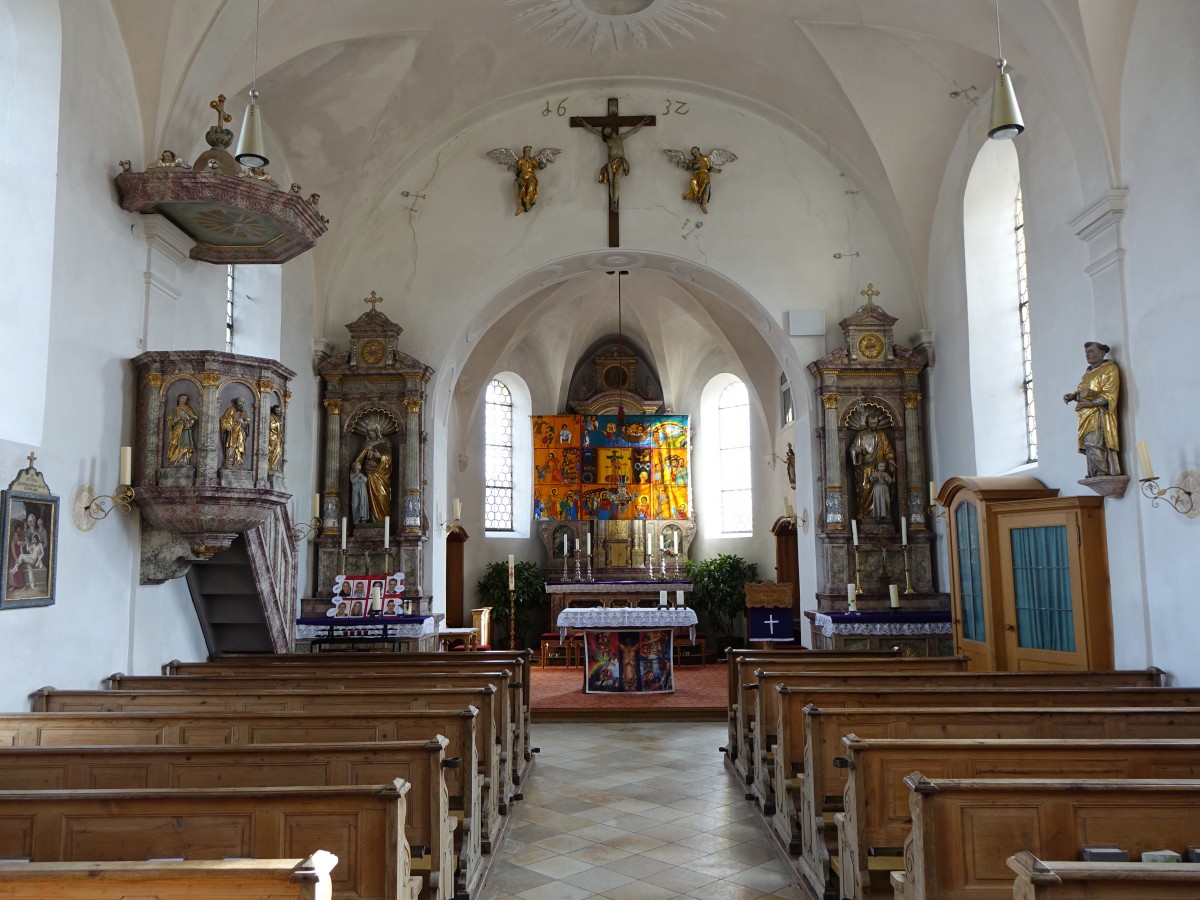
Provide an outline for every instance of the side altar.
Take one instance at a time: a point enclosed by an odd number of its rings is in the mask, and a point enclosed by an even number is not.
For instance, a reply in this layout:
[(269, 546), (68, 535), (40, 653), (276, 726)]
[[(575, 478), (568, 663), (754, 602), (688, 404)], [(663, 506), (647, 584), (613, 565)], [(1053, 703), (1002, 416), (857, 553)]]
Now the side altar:
[[(923, 352), (895, 344), (893, 328), (897, 320), (873, 301), (880, 293), (868, 284), (865, 303), (839, 323), (846, 343), (807, 367), (816, 385), (816, 406), (823, 414), (817, 432), (823, 508), (818, 520), (820, 565), (817, 615), (838, 616), (842, 627), (829, 635), (813, 627), (813, 646), (855, 647), (854, 638), (872, 635), (864, 618), (856, 627), (854, 615), (879, 612), (886, 616), (939, 611), (948, 623), (949, 594), (938, 591), (933, 576), (933, 534), (929, 526), (928, 467), (926, 463), (921, 378), (929, 362)], [(948, 637), (926, 648), (936, 656), (948, 651)]]

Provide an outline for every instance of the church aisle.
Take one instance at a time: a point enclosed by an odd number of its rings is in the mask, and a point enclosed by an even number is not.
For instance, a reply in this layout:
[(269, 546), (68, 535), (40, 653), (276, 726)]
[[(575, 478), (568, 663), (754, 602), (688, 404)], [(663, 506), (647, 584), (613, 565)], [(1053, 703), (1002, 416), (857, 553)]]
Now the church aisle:
[(482, 894), (483, 900), (581, 900), (586, 897), (625, 900), (800, 898), (805, 895), (791, 881), (745, 796), (725, 770), (719, 747), (726, 738), (724, 722), (534, 722), (533, 744), (542, 749)]

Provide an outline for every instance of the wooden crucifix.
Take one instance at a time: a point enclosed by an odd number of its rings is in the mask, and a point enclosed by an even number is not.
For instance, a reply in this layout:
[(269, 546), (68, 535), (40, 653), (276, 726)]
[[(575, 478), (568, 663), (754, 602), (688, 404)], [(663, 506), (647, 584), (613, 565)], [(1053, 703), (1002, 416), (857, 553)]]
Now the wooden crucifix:
[[(630, 174), (630, 166), (624, 150), (624, 141), (645, 126), (653, 126), (657, 123), (654, 115), (624, 116), (618, 114), (618, 100), (610, 97), (607, 102), (607, 116), (571, 116), (569, 123), (571, 127), (581, 127), (600, 137), (607, 146), (608, 158), (599, 171), (598, 182), (608, 186), (609, 206), (609, 247), (619, 247), (619, 187), (622, 176)], [(622, 127), (627, 128), (625, 132), (619, 131)]]

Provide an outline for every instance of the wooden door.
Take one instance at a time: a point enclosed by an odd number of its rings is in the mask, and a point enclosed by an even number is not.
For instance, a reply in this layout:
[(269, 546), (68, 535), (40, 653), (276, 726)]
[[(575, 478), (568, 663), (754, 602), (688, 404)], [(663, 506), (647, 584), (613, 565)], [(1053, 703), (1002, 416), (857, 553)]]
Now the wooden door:
[(994, 612), (988, 583), (989, 575), (985, 523), (978, 505), (972, 500), (960, 500), (950, 509), (950, 545), (948, 554), (951, 570), (955, 653), (968, 657), (970, 671), (993, 671), (997, 669), (995, 648), (998, 619)]
[(455, 525), (449, 528), (446, 540), (446, 568), (445, 572), (446, 594), (446, 627), (465, 627), (464, 555), (465, 543), (469, 537), (461, 526)]
[(794, 620), (797, 624), (797, 633), (801, 619), (799, 587), (797, 532), (794, 520), (788, 516), (777, 520), (772, 528), (776, 541), (775, 580), (779, 583), (790, 583), (792, 587), (792, 599)]

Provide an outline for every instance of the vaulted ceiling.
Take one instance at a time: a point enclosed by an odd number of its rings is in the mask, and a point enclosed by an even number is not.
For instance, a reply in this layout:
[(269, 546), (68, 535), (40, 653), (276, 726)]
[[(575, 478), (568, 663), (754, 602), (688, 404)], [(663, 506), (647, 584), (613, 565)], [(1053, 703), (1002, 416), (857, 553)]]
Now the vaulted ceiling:
[[(322, 211), (337, 223), (337, 238), (324, 240), (314, 252), (319, 289), (333, 254), (367, 224), (372, 201), (404, 177), (406, 167), (475, 119), (513, 97), (591, 78), (639, 77), (714, 87), (743, 100), (809, 141), (853, 172), (907, 255), (919, 291), (924, 289), (932, 220), (944, 167), (964, 122), (995, 76), (997, 9), (994, 0), (425, 0), (263, 0), (255, 63), (255, 3), (250, 0), (111, 0), (131, 61), (142, 117), (146, 159), (166, 147), (191, 148), (210, 123), (209, 99), (223, 91), (239, 111), (256, 70), (270, 140), (290, 179), (322, 194)], [(1119, 182), (1118, 112), (1122, 58), (1138, 0), (1001, 0), (1000, 35), (1020, 95), (1038, 94), (1060, 118), (1078, 154), (1091, 157), (1108, 181)]]

